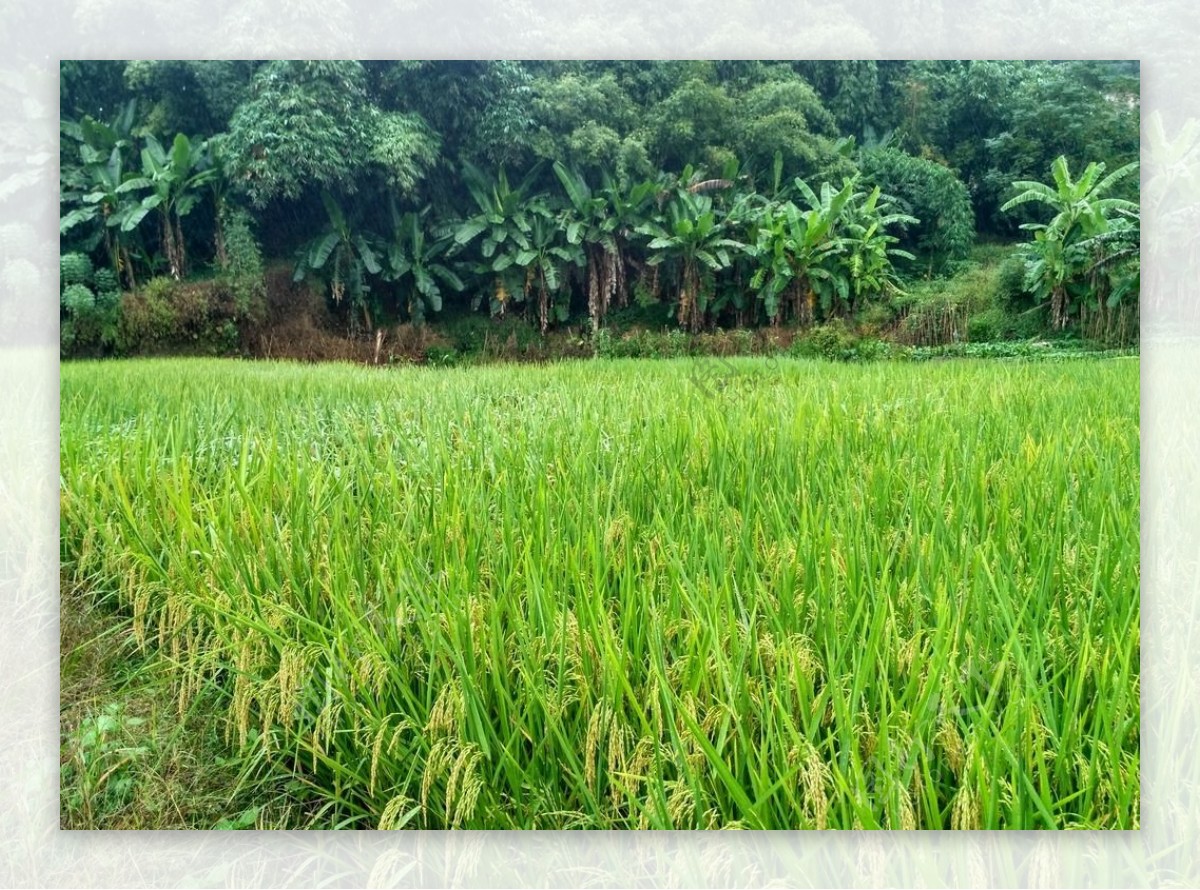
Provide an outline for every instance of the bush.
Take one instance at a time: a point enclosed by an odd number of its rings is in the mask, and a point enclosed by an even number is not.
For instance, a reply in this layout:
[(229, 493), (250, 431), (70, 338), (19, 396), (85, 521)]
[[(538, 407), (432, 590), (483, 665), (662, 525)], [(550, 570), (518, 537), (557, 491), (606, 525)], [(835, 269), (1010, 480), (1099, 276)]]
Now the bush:
[(841, 319), (834, 319), (824, 324), (816, 326), (794, 341), (789, 351), (792, 356), (811, 358), (815, 357), (833, 360), (849, 360), (853, 357), (858, 341), (857, 337)]
[(874, 332), (879, 332), (893, 324), (896, 318), (896, 307), (883, 302), (875, 302), (867, 305), (859, 314), (857, 320), (862, 328)]
[(60, 275), (63, 289), (60, 295), (60, 350), (63, 355), (102, 352), (115, 342), (117, 335), (119, 293), (111, 270), (103, 269), (95, 274), (90, 260), (85, 254), (69, 253), (60, 257)]
[(250, 216), (243, 209), (224, 210), (222, 216), (227, 262), (221, 274), (233, 293), (238, 318), (252, 318), (260, 321), (265, 312), (265, 279), (264, 266), (260, 247), (253, 233)]
[(452, 347), (439, 346), (428, 346), (425, 351), (425, 360), (429, 365), (440, 366), (454, 366), (460, 363), (460, 357), (458, 352)]
[(881, 148), (863, 152), (861, 162), (865, 180), (897, 199), (902, 210), (918, 219), (918, 223), (902, 234), (900, 246), (929, 259), (930, 268), (936, 272), (945, 271), (948, 263), (965, 258), (975, 237), (974, 213), (967, 188), (951, 169), (932, 160), (914, 157), (894, 148)]
[(108, 267), (97, 269), (94, 275), (94, 285), (98, 300), (104, 301), (108, 304), (115, 306), (119, 303), (120, 289), (115, 272)]
[(447, 322), (441, 330), (459, 356), (486, 356), (496, 358), (515, 358), (526, 356), (540, 348), (543, 341), (536, 327), (518, 316), (493, 318), (480, 314), (463, 315)]
[(86, 285), (93, 283), (93, 266), (91, 260), (85, 255), (81, 253), (66, 253), (60, 259), (60, 276), (61, 284), (65, 289), (71, 286)]
[(95, 298), (93, 293), (86, 285), (79, 283), (74, 283), (65, 288), (61, 297), (61, 305), (72, 315), (79, 315), (92, 311), (95, 306)]
[(170, 293), (174, 283), (171, 279), (160, 277), (152, 279), (137, 291), (124, 294), (121, 300), (118, 345), (121, 352), (129, 354), (160, 348), (175, 339), (178, 331), (177, 317), (170, 300)]
[(1002, 340), (1008, 338), (1011, 328), (1010, 319), (1000, 306), (994, 306), (973, 316), (968, 320), (967, 329), (967, 339), (973, 342)]
[(854, 330), (841, 319), (836, 319), (813, 328), (795, 339), (788, 351), (791, 356), (807, 358), (820, 358), (833, 361), (852, 362), (875, 361), (890, 358), (894, 350), (891, 344), (873, 336), (863, 336)]
[[(1003, 246), (990, 245), (975, 252), (975, 260), (963, 264), (959, 271), (951, 277), (916, 283), (895, 303), (903, 316), (895, 334), (898, 340), (909, 345), (936, 346), (957, 342), (1001, 339), (1020, 335), (1014, 326), (1015, 298), (1024, 271), (1014, 270), (1011, 255), (1005, 256)], [(1031, 336), (1040, 330), (1040, 320), (1036, 329), (1028, 331), (1024, 336)]]
[(994, 294), (997, 305), (1012, 315), (1034, 307), (1032, 297), (1025, 288), (1026, 263), (1019, 255), (1012, 254), (1002, 260), (997, 269), (994, 285)]

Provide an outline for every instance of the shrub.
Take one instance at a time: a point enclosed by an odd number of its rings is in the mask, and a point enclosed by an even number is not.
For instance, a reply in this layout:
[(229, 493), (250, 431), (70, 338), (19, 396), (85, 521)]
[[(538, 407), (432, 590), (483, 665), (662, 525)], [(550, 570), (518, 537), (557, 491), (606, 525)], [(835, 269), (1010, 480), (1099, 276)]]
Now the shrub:
[(967, 336), (969, 340), (975, 342), (1001, 340), (1007, 338), (1011, 326), (1009, 318), (1005, 312), (998, 306), (994, 306), (974, 315), (968, 320), (967, 329)]
[(124, 294), (121, 300), (118, 344), (120, 351), (127, 354), (160, 348), (173, 340), (178, 332), (177, 318), (169, 297), (174, 282), (170, 279), (161, 277), (152, 279), (137, 291)]
[(72, 315), (82, 314), (91, 311), (95, 306), (95, 297), (91, 290), (85, 284), (77, 283), (70, 285), (64, 289), (61, 299), (62, 306)]
[(862, 169), (867, 182), (879, 186), (883, 192), (897, 199), (900, 209), (920, 220), (901, 237), (901, 246), (919, 255), (928, 257), (932, 272), (944, 271), (948, 263), (965, 258), (975, 237), (974, 213), (967, 187), (950, 168), (931, 160), (912, 156), (894, 148), (880, 148), (862, 153)]
[(94, 278), (94, 285), (97, 299), (115, 306), (119, 301), (120, 289), (115, 272), (109, 268), (105, 267), (95, 271)]
[(1002, 260), (997, 269), (994, 281), (994, 295), (997, 305), (1011, 314), (1027, 310), (1033, 306), (1033, 299), (1025, 287), (1026, 263), (1019, 255), (1011, 254)]
[(454, 366), (460, 363), (460, 357), (458, 351), (451, 347), (441, 346), (428, 346), (425, 351), (425, 359), (428, 364), (438, 366)]
[(849, 328), (842, 319), (834, 319), (826, 323), (815, 327), (794, 341), (789, 354), (800, 357), (816, 357), (840, 361), (854, 360), (859, 338)]
[(111, 346), (116, 339), (119, 292), (115, 284), (115, 276), (107, 269), (99, 270), (107, 275), (94, 273), (92, 263), (86, 255), (78, 253), (67, 253), (60, 258), (60, 276), (63, 287), (60, 297), (60, 351), (64, 355), (102, 351)]
[(253, 233), (250, 215), (241, 209), (223, 211), (223, 224), (227, 264), (222, 273), (233, 294), (237, 315), (241, 318), (260, 319), (265, 312), (265, 281), (264, 266), (260, 247)]
[(883, 302), (875, 302), (867, 305), (858, 315), (858, 323), (866, 330), (878, 332), (894, 323), (896, 316), (896, 307)]
[(72, 286), (91, 284), (93, 280), (93, 266), (91, 260), (83, 253), (66, 253), (60, 259), (60, 277), (61, 285), (65, 288)]

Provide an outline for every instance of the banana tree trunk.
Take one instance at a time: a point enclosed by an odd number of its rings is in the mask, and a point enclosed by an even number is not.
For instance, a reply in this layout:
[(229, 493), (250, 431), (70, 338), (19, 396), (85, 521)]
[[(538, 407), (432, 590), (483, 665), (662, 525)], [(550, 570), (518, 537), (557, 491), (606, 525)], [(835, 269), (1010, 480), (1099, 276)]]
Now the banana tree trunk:
[(180, 219), (177, 214), (174, 219), (175, 225), (175, 234), (176, 262), (180, 277), (186, 277), (188, 269), (185, 243)]
[(229, 263), (225, 239), (224, 229), (222, 219), (223, 202), (217, 201), (214, 216), (214, 242), (215, 254), (218, 264), (221, 269), (228, 269)]
[(118, 281), (120, 280), (121, 266), (120, 246), (118, 242), (115, 246), (110, 231), (106, 224), (103, 230), (105, 246), (106, 251), (109, 257)]
[(599, 328), (606, 314), (607, 307), (602, 288), (601, 253), (604, 249), (598, 245), (593, 245), (588, 249), (587, 266), (587, 288), (589, 315), (592, 321), (594, 331)]
[(133, 265), (127, 248), (118, 243), (118, 252), (119, 260), (123, 262), (130, 291), (136, 290), (137, 286)]
[(1051, 308), (1053, 325), (1060, 329), (1066, 327), (1066, 297), (1065, 288), (1060, 285), (1055, 287), (1052, 293), (1052, 303)]
[(172, 278), (178, 281), (181, 277), (175, 239), (175, 233), (169, 213), (165, 209), (160, 216), (161, 220), (161, 235), (164, 253), (167, 260), (169, 272)]
[(613, 283), (612, 294), (615, 298), (618, 306), (622, 308), (628, 305), (628, 285), (624, 254), (621, 243), (617, 241), (615, 253), (609, 254), (612, 270)]
[(540, 331), (544, 335), (548, 329), (549, 319), (549, 302), (544, 270), (539, 270), (538, 274), (539, 284), (539, 300), (538, 307), (539, 313)]

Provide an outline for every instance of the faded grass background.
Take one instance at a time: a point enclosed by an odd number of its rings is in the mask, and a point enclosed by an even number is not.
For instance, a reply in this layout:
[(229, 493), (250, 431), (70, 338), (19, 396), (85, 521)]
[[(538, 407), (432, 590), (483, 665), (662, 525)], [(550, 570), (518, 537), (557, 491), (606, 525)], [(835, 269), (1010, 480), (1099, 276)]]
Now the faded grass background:
[[(372, 886), (438, 885), (803, 886), (1200, 886), (1200, 489), (1200, 136), (1200, 66), (1196, 66), (1197, 10), (1189, 1), (1053, 0), (1016, 4), (994, 0), (891, 0), (874, 8), (861, 0), (844, 9), (811, 0), (776, 5), (737, 0), (655, 4), (566, 0), (351, 2), (347, 0), (188, 0), (150, 5), (138, 0), (0, 1), (0, 511), (0, 886)], [(58, 458), (57, 255), (57, 62), (60, 58), (335, 57), (369, 58), (685, 58), (935, 58), (1141, 58), (1143, 95), (1142, 590), (1142, 831), (1129, 833), (845, 834), (746, 833), (503, 834), (499, 833), (71, 833), (58, 831)]]

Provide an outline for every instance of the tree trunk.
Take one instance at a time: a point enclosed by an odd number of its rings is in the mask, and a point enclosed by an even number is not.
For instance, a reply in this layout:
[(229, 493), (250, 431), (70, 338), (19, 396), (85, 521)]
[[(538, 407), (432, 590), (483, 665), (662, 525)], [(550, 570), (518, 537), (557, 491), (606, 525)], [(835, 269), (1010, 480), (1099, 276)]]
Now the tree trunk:
[(127, 249), (123, 247), (118, 242), (118, 249), (119, 255), (123, 255), (123, 260), (125, 268), (127, 280), (131, 291), (136, 290), (137, 285), (132, 262)]
[(541, 332), (544, 336), (548, 328), (549, 318), (549, 305), (548, 294), (546, 286), (544, 270), (539, 270), (539, 319)]
[(601, 278), (599, 254), (602, 248), (594, 246), (588, 250), (587, 263), (586, 285), (587, 291), (589, 315), (592, 320), (594, 330), (598, 329), (603, 321), (606, 307), (603, 303), (601, 292)]
[(168, 264), (168, 269), (171, 277), (178, 281), (181, 277), (175, 242), (175, 233), (169, 213), (165, 209), (161, 215), (162, 225), (162, 240), (164, 253)]
[(227, 270), (229, 266), (229, 260), (226, 247), (222, 218), (222, 208), (219, 202), (215, 208), (214, 221), (214, 240), (215, 254), (219, 267), (223, 270)]
[(1066, 316), (1065, 307), (1066, 299), (1065, 288), (1060, 285), (1055, 287), (1052, 294), (1052, 324), (1057, 328), (1061, 329), (1065, 327), (1066, 323)]
[(614, 279), (614, 294), (618, 307), (622, 308), (628, 305), (628, 291), (627, 274), (622, 250), (619, 242), (615, 245), (616, 251), (610, 255), (611, 259)]
[(103, 230), (105, 247), (113, 267), (113, 271), (117, 277), (118, 282), (120, 281), (121, 265), (120, 247), (119, 244), (114, 247), (112, 236), (106, 224)]
[(179, 273), (179, 277), (186, 277), (188, 270), (185, 243), (181, 225), (181, 221), (178, 215), (175, 216), (175, 232), (176, 262)]

